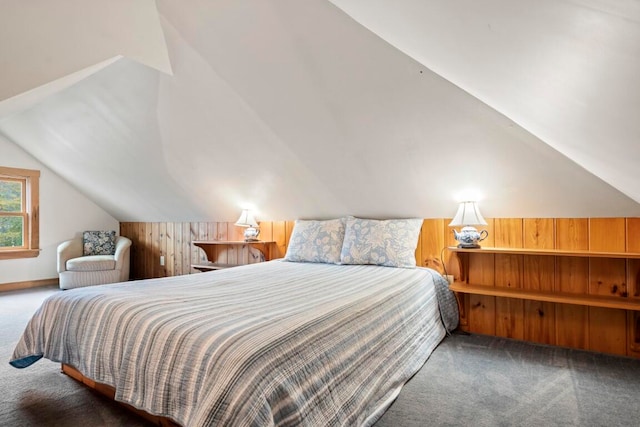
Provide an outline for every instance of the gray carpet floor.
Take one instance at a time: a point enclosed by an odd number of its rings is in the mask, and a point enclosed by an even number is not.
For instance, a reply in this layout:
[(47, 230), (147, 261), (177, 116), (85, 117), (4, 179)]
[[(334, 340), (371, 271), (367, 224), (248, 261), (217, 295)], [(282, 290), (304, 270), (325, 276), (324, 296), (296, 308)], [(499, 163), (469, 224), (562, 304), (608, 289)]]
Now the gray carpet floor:
[[(376, 427), (446, 426), (640, 426), (640, 360), (524, 343), (505, 339), (475, 335), (453, 334), (442, 342), (425, 365), (403, 389), (399, 397), (377, 423)], [(20, 370), (11, 367), (7, 362), (29, 318), (46, 296), (58, 291), (54, 288), (39, 288), (32, 290), (0, 293), (0, 360), (5, 360), (0, 365), (0, 426), (149, 426), (147, 422), (59, 372), (59, 364), (42, 360), (28, 368)]]

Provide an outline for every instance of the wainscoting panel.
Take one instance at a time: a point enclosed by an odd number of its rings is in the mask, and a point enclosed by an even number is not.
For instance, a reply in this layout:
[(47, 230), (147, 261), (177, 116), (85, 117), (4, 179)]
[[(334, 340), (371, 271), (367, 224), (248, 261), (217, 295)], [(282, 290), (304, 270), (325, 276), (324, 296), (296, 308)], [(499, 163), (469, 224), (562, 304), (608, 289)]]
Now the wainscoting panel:
[[(638, 311), (594, 307), (472, 294), (458, 294), (462, 329), (472, 332), (521, 339), (540, 343), (640, 357), (640, 315)], [(608, 295), (640, 302), (640, 260), (633, 259), (497, 254), (469, 254), (469, 283), (481, 286), (590, 295)], [(579, 250), (640, 253), (640, 218), (497, 218), (487, 219), (489, 236), (481, 243), (485, 247)], [(173, 222), (169, 223), (121, 223), (121, 234), (132, 239), (131, 278), (140, 279), (198, 273), (190, 266), (207, 258), (203, 251), (191, 243), (195, 240), (242, 240), (242, 229), (229, 222)], [(460, 265), (445, 247), (457, 245), (447, 219), (424, 219), (416, 251), (417, 265), (430, 267), (460, 279)], [(284, 257), (294, 225), (293, 221), (260, 222), (260, 240), (273, 240), (272, 258)], [(216, 254), (219, 262), (248, 263), (247, 247), (229, 248), (221, 247)], [(159, 262), (164, 256), (164, 266)]]

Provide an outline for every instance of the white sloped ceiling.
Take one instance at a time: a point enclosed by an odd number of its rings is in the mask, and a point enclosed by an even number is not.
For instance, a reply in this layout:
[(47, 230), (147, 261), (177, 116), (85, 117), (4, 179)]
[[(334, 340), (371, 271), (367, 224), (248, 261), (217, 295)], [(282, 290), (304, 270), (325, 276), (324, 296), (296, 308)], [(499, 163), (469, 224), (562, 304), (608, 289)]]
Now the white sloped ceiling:
[(636, 166), (640, 163), (640, 3), (636, 0), (557, 0), (523, 1), (501, 0), (458, 0), (453, 2), (414, 0), (330, 0), (357, 21), (397, 48), (506, 116), (582, 166), (640, 203), (640, 175)]
[[(124, 58), (24, 111), (0, 117), (0, 131), (73, 184), (121, 221), (178, 221), (235, 220), (242, 206), (255, 205), (259, 219), (285, 219), (353, 214), (380, 217), (403, 216), (435, 217), (452, 216), (459, 193), (472, 190), (482, 198), (481, 206), (486, 216), (636, 216), (640, 211), (638, 203), (483, 102), (395, 48), (326, 0), (301, 2), (281, 0), (157, 1), (173, 76)], [(550, 97), (547, 108), (556, 108)]]
[(0, 116), (22, 110), (44, 98), (71, 85), (124, 56), (166, 73), (172, 72), (154, 0), (114, 0), (107, 2), (99, 0), (32, 0), (21, 2), (7, 0), (0, 2), (0, 88)]

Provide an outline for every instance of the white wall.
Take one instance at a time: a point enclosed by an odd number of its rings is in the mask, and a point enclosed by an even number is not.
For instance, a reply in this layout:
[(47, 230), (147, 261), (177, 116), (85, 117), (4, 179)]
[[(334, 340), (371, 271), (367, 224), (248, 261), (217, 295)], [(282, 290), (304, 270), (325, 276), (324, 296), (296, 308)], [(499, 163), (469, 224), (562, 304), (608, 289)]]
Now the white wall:
[(102, 62), (115, 56), (125, 56), (167, 73), (172, 73), (154, 0), (113, 0), (106, 2), (99, 0), (30, 0), (27, 4), (20, 2), (0, 2), (0, 67), (2, 74), (0, 81), (0, 101), (46, 84), (78, 71)]
[(88, 229), (109, 230), (119, 231), (119, 225), (118, 221), (70, 185), (16, 145), (0, 135), (0, 162), (1, 166), (40, 170), (40, 244), (41, 252), (39, 256), (35, 258), (12, 260), (0, 260), (0, 284), (53, 278), (57, 277), (56, 262), (57, 248), (58, 244)]

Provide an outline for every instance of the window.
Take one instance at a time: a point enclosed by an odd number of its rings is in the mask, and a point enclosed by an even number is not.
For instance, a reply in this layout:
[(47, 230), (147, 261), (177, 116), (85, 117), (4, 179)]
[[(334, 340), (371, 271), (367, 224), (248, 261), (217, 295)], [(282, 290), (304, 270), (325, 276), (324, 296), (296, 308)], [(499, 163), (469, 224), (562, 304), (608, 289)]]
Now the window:
[(5, 259), (35, 257), (39, 255), (39, 181), (40, 171), (34, 170), (12, 168), (0, 166), (0, 259)]

